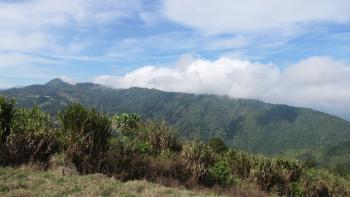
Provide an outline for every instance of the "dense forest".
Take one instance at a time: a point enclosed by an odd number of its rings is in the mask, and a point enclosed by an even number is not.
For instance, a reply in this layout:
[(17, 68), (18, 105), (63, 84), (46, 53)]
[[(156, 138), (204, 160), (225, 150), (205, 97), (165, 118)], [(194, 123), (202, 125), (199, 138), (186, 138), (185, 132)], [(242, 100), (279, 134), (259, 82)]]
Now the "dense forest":
[(70, 103), (59, 111), (54, 118), (49, 114), (42, 111), (39, 107), (27, 108), (15, 107), (15, 100), (0, 96), (0, 124), (1, 128), (0, 139), (0, 165), (16, 167), (23, 165), (34, 165), (43, 170), (51, 170), (58, 171), (64, 175), (78, 174), (83, 175), (98, 173), (124, 181), (133, 180), (146, 180), (169, 186), (184, 186), (188, 188), (220, 188), (220, 192), (224, 194), (244, 188), (255, 186), (262, 192), (284, 196), (350, 196), (350, 183), (347, 175), (331, 172), (325, 169), (317, 168), (310, 162), (302, 162), (281, 157), (268, 158), (262, 155), (249, 153), (229, 148), (220, 138), (212, 138), (204, 142), (199, 139), (183, 139), (174, 128), (164, 121), (146, 119), (136, 114), (106, 114), (91, 108), (87, 108), (77, 103)]

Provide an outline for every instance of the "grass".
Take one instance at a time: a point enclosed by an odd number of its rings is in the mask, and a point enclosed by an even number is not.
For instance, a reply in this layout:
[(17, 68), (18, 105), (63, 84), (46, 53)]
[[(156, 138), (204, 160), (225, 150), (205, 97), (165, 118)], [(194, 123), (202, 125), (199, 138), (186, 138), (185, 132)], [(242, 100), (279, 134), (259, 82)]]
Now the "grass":
[(101, 174), (95, 174), (83, 176), (76, 175), (68, 176), (59, 175), (52, 172), (37, 171), (25, 169), (5, 168), (0, 168), (0, 196), (14, 196), (18, 197), (21, 196), (25, 197), (38, 196), (108, 196), (134, 197), (138, 196), (145, 197), (160, 197), (167, 196), (171, 197), (192, 196), (218, 196), (217, 194), (202, 192), (189, 191), (187, 190), (176, 188), (171, 188), (152, 183), (145, 181), (134, 181), (122, 182), (113, 178), (109, 178)]

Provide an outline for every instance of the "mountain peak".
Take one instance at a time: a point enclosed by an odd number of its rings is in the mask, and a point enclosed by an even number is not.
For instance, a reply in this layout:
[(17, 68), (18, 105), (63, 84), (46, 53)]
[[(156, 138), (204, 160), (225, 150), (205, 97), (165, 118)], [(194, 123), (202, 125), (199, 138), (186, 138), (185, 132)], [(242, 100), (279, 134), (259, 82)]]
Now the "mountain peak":
[(59, 78), (55, 78), (51, 80), (44, 85), (48, 86), (52, 86), (56, 87), (61, 86), (65, 86), (70, 85), (68, 86), (72, 85), (68, 83)]

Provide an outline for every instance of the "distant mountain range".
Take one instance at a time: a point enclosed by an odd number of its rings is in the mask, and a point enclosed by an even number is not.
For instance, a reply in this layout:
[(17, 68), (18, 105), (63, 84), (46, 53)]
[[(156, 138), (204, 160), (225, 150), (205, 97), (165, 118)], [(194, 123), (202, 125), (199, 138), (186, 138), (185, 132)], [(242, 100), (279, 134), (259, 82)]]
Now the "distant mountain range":
[(78, 102), (83, 104), (111, 114), (124, 112), (131, 113), (137, 113), (147, 118), (158, 119), (164, 119), (177, 128), (182, 136), (186, 138), (199, 138), (205, 140), (214, 137), (219, 137), (232, 147), (257, 153), (276, 154), (293, 150), (317, 149), (346, 143), (350, 141), (350, 123), (340, 118), (324, 113), (309, 109), (293, 107), (285, 105), (276, 105), (248, 99), (233, 99), (228, 97), (209, 95), (200, 95), (159, 91), (154, 89), (133, 88), (127, 89), (114, 89), (91, 83), (80, 83), (73, 85), (66, 83), (59, 79), (55, 79), (43, 85), (33, 85), (21, 88), (16, 88), (0, 91), (0, 94), (15, 97), (19, 106), (28, 107), (38, 105), (44, 110), (53, 114), (71, 102)]

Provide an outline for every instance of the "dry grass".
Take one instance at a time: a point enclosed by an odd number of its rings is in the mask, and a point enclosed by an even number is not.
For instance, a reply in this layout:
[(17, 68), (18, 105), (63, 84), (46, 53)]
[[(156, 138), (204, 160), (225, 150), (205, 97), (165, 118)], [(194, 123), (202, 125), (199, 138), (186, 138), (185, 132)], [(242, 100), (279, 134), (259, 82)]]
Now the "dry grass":
[(82, 176), (75, 175), (69, 176), (63, 176), (50, 172), (36, 171), (28, 169), (0, 168), (0, 196), (21, 196), (25, 197), (36, 196), (102, 196), (122, 196), (126, 197), (139, 196), (149, 197), (178, 196), (218, 196), (218, 195), (206, 192), (197, 192), (174, 188), (171, 188), (144, 181), (137, 181), (121, 182), (112, 178), (109, 178), (101, 174), (97, 174)]

